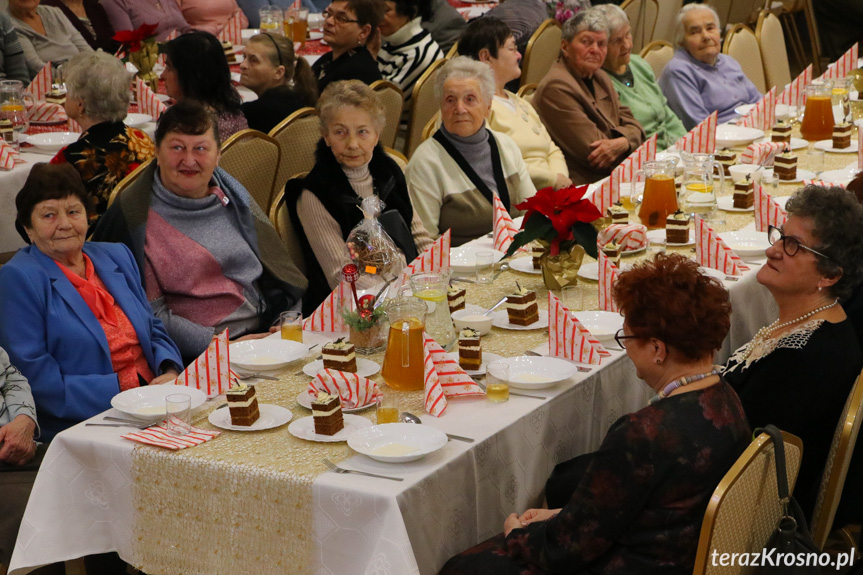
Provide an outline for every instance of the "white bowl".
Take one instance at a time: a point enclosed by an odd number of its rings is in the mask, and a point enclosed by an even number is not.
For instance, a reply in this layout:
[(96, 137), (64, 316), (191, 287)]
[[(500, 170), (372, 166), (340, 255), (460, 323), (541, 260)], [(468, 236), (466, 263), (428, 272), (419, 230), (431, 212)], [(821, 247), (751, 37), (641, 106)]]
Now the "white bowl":
[(716, 139), (715, 144), (717, 149), (747, 145), (764, 136), (764, 132), (758, 129), (739, 126), (728, 124), (722, 124), (716, 127)]
[(137, 113), (128, 113), (123, 122), (126, 125), (132, 127), (137, 127), (147, 123), (153, 121), (153, 117), (147, 114)]
[(169, 384), (136, 387), (122, 392), (114, 396), (111, 400), (111, 406), (125, 414), (143, 420), (152, 420), (166, 416), (165, 401), (166, 396), (173, 394), (185, 394), (190, 396), (192, 410), (202, 406), (206, 400), (206, 395), (198, 389), (190, 387)]
[(42, 150), (55, 152), (61, 150), (62, 148), (75, 142), (79, 139), (81, 133), (65, 132), (54, 132), (48, 133), (29, 135), (26, 138), (26, 142)]
[(509, 385), (516, 388), (529, 389), (540, 389), (550, 387), (570, 378), (578, 372), (575, 364), (569, 361), (557, 358), (548, 357), (520, 356), (516, 357), (506, 358), (500, 361), (507, 363), (510, 369), (509, 380)]
[(730, 167), (729, 170), (731, 176), (734, 183), (742, 182), (746, 179), (746, 175), (750, 175), (753, 182), (757, 183), (761, 181), (762, 177), (764, 171), (760, 165), (752, 164), (737, 164)]
[(504, 256), (504, 253), (488, 247), (465, 245), (452, 249), (450, 255), (450, 262), (451, 268), (454, 272), (463, 273), (472, 273), (475, 271), (476, 259), (476, 253), (484, 251), (493, 252), (493, 261), (496, 265)]
[(462, 330), (468, 328), (476, 329), (482, 336), (490, 333), (492, 326), (493, 319), (492, 314), (485, 316), (480, 312), (472, 309), (463, 309), (452, 313), (452, 318), (457, 330)]
[(612, 340), (615, 334), (623, 325), (623, 318), (619, 313), (603, 311), (579, 311), (574, 314), (576, 318), (595, 337), (601, 342)]
[(279, 369), (294, 361), (304, 358), (308, 352), (308, 346), (295, 341), (276, 339), (262, 339), (258, 340), (248, 340), (230, 344), (230, 358), (232, 366), (236, 366), (242, 369), (254, 371)]
[(724, 232), (720, 234), (721, 239), (738, 255), (742, 258), (761, 258), (765, 257), (765, 251), (770, 246), (766, 232), (744, 231)]
[(347, 440), (348, 446), (354, 450), (375, 460), (391, 463), (400, 463), (412, 461), (419, 459), (442, 448), (447, 442), (447, 437), (445, 433), (431, 426), (405, 423), (392, 423), (367, 427), (359, 430), (350, 435)]

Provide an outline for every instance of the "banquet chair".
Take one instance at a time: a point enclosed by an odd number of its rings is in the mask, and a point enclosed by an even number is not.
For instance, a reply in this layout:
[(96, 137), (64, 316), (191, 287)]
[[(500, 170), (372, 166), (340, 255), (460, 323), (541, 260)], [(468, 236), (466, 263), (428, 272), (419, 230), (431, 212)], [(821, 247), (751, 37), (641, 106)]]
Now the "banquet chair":
[(683, 4), (683, 0), (659, 0), (658, 5), (659, 13), (658, 11), (657, 20), (651, 43), (660, 40), (670, 43), (674, 42), (674, 36), (676, 24), (676, 18)]
[(532, 84), (527, 84), (520, 87), (517, 93), (518, 96), (523, 98), (529, 101), (532, 99), (533, 95), (539, 85), (535, 83), (530, 83)]
[(391, 147), (395, 144), (396, 137), (404, 108), (404, 96), (402, 90), (395, 84), (386, 80), (379, 80), (372, 83), (370, 87), (377, 93), (380, 104), (384, 107), (385, 125), (380, 136), (380, 143), (384, 146)]
[(765, 0), (732, 0), (729, 9), (727, 20), (728, 24), (732, 25), (740, 23), (750, 25), (757, 20), (758, 13), (765, 5)]
[(446, 63), (447, 59), (439, 59), (430, 65), (415, 83), (412, 96), (411, 113), (408, 125), (407, 137), (405, 142), (404, 155), (409, 158), (422, 141), (422, 134), (427, 122), (439, 109), (439, 103), (434, 93), (435, 77), (442, 66)]
[(781, 92), (787, 84), (791, 83), (791, 76), (785, 39), (780, 20), (774, 14), (767, 10), (762, 10), (759, 14), (755, 33), (761, 52), (764, 67), (765, 81), (767, 90), (777, 86), (777, 93)]
[[(778, 493), (774, 446), (768, 433), (761, 433), (747, 448), (722, 479), (711, 497), (702, 524), (693, 575), (731, 575), (749, 573), (750, 567), (713, 565), (710, 556), (713, 550), (724, 552), (760, 552), (774, 531), (783, 512)], [(786, 466), (789, 491), (793, 491), (801, 461), (803, 448), (802, 441), (792, 434), (782, 432), (785, 445)]]
[[(783, 5), (779, 16), (787, 33), (787, 38), (801, 71), (811, 62), (813, 66), (813, 77), (819, 77), (822, 71), (820, 39), (817, 28), (812, 0), (779, 0)], [(796, 14), (803, 11), (808, 31), (809, 41), (811, 48), (811, 58), (806, 56), (804, 44), (797, 27)]]
[(314, 154), (317, 144), (321, 137), (320, 121), (314, 108), (306, 107), (298, 110), (291, 114), (271, 130), (269, 135), (279, 142), (282, 151), (278, 174), (273, 189), (278, 192), (290, 178), (302, 172), (308, 172), (314, 167), (315, 161)]
[(848, 397), (834, 434), (815, 504), (811, 524), (811, 531), (814, 543), (823, 550), (830, 534), (843, 490), (852, 455), (855, 448), (863, 416), (863, 372), (857, 379)]
[(674, 47), (668, 42), (661, 40), (652, 42), (646, 46), (641, 50), (640, 55), (651, 67), (656, 78), (658, 79), (665, 67), (674, 55)]
[(398, 151), (390, 147), (384, 146), (384, 150), (388, 156), (396, 162), (402, 170), (404, 172), (407, 166), (408, 161), (406, 157)]
[(155, 159), (153, 158), (143, 163), (130, 173), (125, 176), (113, 189), (109, 197), (107, 205), (109, 207), (113, 203), (120, 193), (131, 186), (149, 165)]
[(751, 29), (742, 24), (735, 24), (727, 35), (723, 47), (722, 52), (734, 58), (740, 65), (745, 75), (763, 95), (766, 91), (766, 84), (763, 61), (758, 41)]
[[(285, 246), (290, 256), (291, 260), (304, 275), (307, 269), (299, 239), (290, 217), (285, 199), (283, 187), (277, 194), (269, 211), (269, 218), (271, 222)], [(291, 180), (306, 177), (307, 171), (294, 176)]]
[(731, 0), (706, 0), (705, 3), (711, 6), (717, 13), (719, 17), (721, 30), (724, 31), (728, 22), (728, 17), (731, 6)]
[(558, 59), (560, 52), (562, 30), (560, 24), (554, 19), (546, 19), (532, 35), (527, 44), (522, 62), (522, 72), (520, 80), (521, 86), (533, 83), (539, 83), (547, 73), (553, 63)]
[(240, 182), (266, 214), (274, 195), (274, 186), (279, 170), (281, 151), (281, 146), (275, 139), (257, 130), (247, 129), (235, 133), (222, 144), (219, 166)]
[(643, 47), (654, 40), (654, 35), (659, 13), (659, 8), (657, 0), (627, 0), (620, 6), (628, 17), (630, 22), (633, 45), (631, 49), (635, 52), (640, 51)]
[(422, 141), (424, 141), (431, 137), (440, 126), (441, 120), (440, 113), (438, 112), (431, 117), (423, 129), (422, 136)]
[(458, 56), (459, 55), (458, 50), (458, 41), (456, 41), (447, 53), (445, 57), (447, 60), (452, 59)]

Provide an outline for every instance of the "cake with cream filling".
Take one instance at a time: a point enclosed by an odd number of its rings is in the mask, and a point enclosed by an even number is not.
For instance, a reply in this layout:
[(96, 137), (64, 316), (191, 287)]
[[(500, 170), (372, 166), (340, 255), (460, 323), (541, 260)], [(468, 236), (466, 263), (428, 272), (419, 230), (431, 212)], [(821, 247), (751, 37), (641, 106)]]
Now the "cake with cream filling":
[(832, 147), (835, 149), (843, 149), (851, 147), (852, 124), (845, 122), (840, 124), (834, 125), (832, 136)]
[(689, 241), (689, 225), (691, 216), (685, 213), (681, 210), (677, 210), (676, 212), (668, 216), (666, 222), (666, 244), (687, 244)]
[(540, 259), (545, 252), (545, 248), (539, 244), (534, 244), (531, 249), (532, 263), (533, 269), (541, 269)]
[(232, 425), (249, 427), (259, 419), (260, 414), (254, 386), (250, 386), (244, 383), (234, 380), (235, 382), (226, 393), (226, 398)]
[(460, 310), (465, 309), (465, 305), (466, 289), (450, 286), (447, 291), (447, 299), (450, 313)]
[(319, 391), (318, 395), (312, 402), (311, 406), (315, 432), (317, 434), (330, 436), (334, 435), (344, 428), (344, 423), (340, 397), (338, 394), (329, 394), (323, 391)]
[(463, 369), (470, 370), (479, 370), (482, 363), (482, 351), (480, 333), (472, 328), (466, 328), (460, 331), (458, 342), (459, 364)]
[(749, 175), (747, 175), (745, 179), (742, 181), (735, 183), (733, 198), (733, 207), (739, 209), (748, 209), (754, 205), (754, 184)]
[(356, 373), (357, 369), (356, 360), (355, 347), (352, 343), (343, 341), (344, 337), (327, 344), (323, 347), (322, 352), (323, 365), (324, 369), (332, 369), (345, 372)]
[(775, 156), (774, 163), (774, 174), (778, 177), (780, 181), (792, 181), (797, 179), (797, 170), (798, 160), (797, 156), (790, 151), (786, 150), (786, 151)]
[(772, 133), (771, 138), (772, 142), (779, 142), (790, 143), (791, 140), (792, 126), (786, 123), (782, 120), (778, 120), (776, 124), (772, 128)]
[(629, 214), (620, 201), (613, 205), (607, 208), (607, 216), (611, 218), (611, 223), (616, 224), (627, 224), (629, 220)]
[[(715, 161), (721, 166), (726, 177), (730, 177), (730, 167), (736, 164), (737, 155), (726, 148), (723, 148), (715, 154)], [(714, 173), (718, 176), (718, 168), (714, 166)]]
[(4, 141), (8, 144), (14, 144), (15, 140), (13, 125), (12, 121), (8, 119), (0, 119), (0, 140)]
[(237, 61), (236, 55), (232, 43), (225, 41), (227, 42), (222, 42), (222, 46), (228, 63), (231, 64), (235, 64)]
[(536, 292), (522, 287), (517, 284), (517, 288), (516, 292), (507, 296), (506, 306), (508, 315), (509, 322), (516, 325), (527, 326), (539, 321), (538, 308), (536, 296)]
[(615, 242), (612, 241), (601, 248), (603, 252), (610, 261), (617, 266), (621, 265), (620, 264), (621, 254), (622, 253), (621, 246)]
[(45, 94), (45, 102), (48, 103), (57, 104), (61, 106), (65, 104), (67, 94), (63, 91), (57, 90), (52, 90)]

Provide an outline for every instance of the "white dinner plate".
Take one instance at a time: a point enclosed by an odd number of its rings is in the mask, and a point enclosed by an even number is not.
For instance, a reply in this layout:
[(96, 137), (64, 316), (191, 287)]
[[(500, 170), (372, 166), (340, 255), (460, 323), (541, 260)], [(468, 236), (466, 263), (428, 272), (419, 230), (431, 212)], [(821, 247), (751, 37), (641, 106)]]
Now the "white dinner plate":
[(244, 55), (241, 48), (235, 48), (234, 56), (236, 60), (232, 62), (230, 61), (228, 62), (229, 66), (233, 66), (241, 64), (244, 60)]
[(496, 264), (505, 254), (502, 252), (485, 247), (464, 245), (451, 250), (450, 257), (450, 264), (451, 268), (454, 272), (465, 273), (475, 271), (476, 256), (476, 252), (483, 251), (489, 251), (493, 253), (493, 260)]
[(348, 414), (343, 414), (344, 428), (332, 436), (319, 434), (315, 434), (313, 416), (309, 416), (294, 421), (289, 425), (288, 430), (292, 435), (301, 439), (318, 442), (339, 442), (346, 441), (355, 432), (366, 427), (370, 427), (374, 424), (365, 417)]
[[(806, 148), (808, 147), (808, 142), (805, 140), (800, 138), (792, 137), (789, 144), (792, 150), (796, 150)], [(767, 136), (766, 137), (757, 141), (756, 143), (763, 143), (772, 142), (772, 138)]]
[[(780, 119), (784, 120), (791, 117), (796, 111), (796, 109), (784, 104), (777, 104), (775, 110), (776, 120)], [(735, 108), (734, 111), (741, 116), (747, 115), (755, 106), (755, 104), (745, 104)]]
[(240, 341), (230, 345), (231, 363), (242, 369), (253, 371), (280, 369), (292, 362), (305, 357), (308, 352), (308, 346), (294, 341), (269, 338), (265, 339)]
[[(374, 375), (380, 371), (380, 365), (372, 360), (356, 357), (357, 371), (357, 375), (368, 378)], [(306, 364), (303, 368), (303, 372), (310, 377), (314, 377), (319, 373), (324, 370), (323, 364), (323, 360), (317, 360)]]
[(715, 143), (717, 149), (747, 145), (760, 138), (764, 137), (764, 132), (758, 129), (739, 126), (728, 124), (719, 124), (716, 129), (716, 134)]
[(518, 356), (501, 360), (509, 365), (509, 385), (516, 388), (525, 389), (540, 389), (550, 387), (568, 379), (577, 373), (577, 366), (573, 363), (559, 358), (526, 356)]
[(817, 179), (827, 182), (839, 184), (846, 187), (856, 176), (859, 170), (857, 169), (856, 164), (852, 167), (848, 167), (840, 169), (822, 172)]
[[(478, 376), (486, 373), (486, 368), (488, 364), (502, 359), (502, 356), (490, 352), (482, 351), (482, 361), (479, 369), (474, 370), (463, 368), (466, 374), (470, 376)], [(457, 351), (448, 353), (446, 356), (458, 363), (459, 355)]]
[(722, 240), (738, 255), (742, 258), (751, 257), (763, 258), (765, 250), (770, 246), (765, 232), (745, 231), (732, 231), (719, 234)]
[[(666, 245), (666, 229), (659, 229), (649, 230), (646, 235), (650, 242), (656, 245)], [(690, 229), (689, 240), (687, 243), (672, 243), (667, 245), (673, 247), (679, 247), (696, 244), (695, 243), (694, 235)]]
[(850, 146), (846, 148), (834, 148), (832, 144), (832, 139), (819, 141), (814, 144), (814, 148), (828, 152), (835, 153), (857, 153), (858, 149), (858, 145), (857, 138), (852, 138), (851, 141)]
[(354, 432), (347, 440), (349, 448), (378, 461), (389, 463), (403, 463), (417, 460), (442, 448), (449, 440), (444, 432), (431, 426), (402, 423), (392, 423), (367, 427)]
[(620, 252), (622, 256), (629, 256), (638, 254), (645, 251), (649, 245), (649, 241), (647, 244), (641, 247), (633, 249), (624, 249)]
[(132, 127), (138, 127), (149, 122), (153, 122), (153, 117), (147, 114), (137, 113), (129, 113), (123, 121), (125, 125)]
[(733, 196), (725, 196), (717, 199), (717, 205), (719, 209), (730, 212), (754, 212), (754, 204), (747, 208), (740, 208), (734, 207), (733, 202)]
[(510, 261), (510, 268), (524, 273), (533, 274), (542, 274), (542, 269), (533, 269), (532, 256), (527, 257), (520, 257)]
[(504, 309), (493, 312), (493, 325), (500, 328), (519, 331), (540, 329), (548, 327), (548, 314), (547, 310), (539, 309), (538, 314), (539, 320), (529, 325), (525, 326), (514, 324), (509, 322), (507, 311)]
[(807, 179), (815, 179), (817, 176), (817, 174), (808, 170), (798, 168), (795, 179), (789, 180), (777, 180), (781, 183), (799, 183)]
[(603, 311), (579, 311), (574, 313), (575, 318), (595, 337), (601, 342), (611, 340), (617, 331), (623, 327), (623, 318), (619, 313)]
[(204, 392), (195, 388), (170, 384), (160, 385), (142, 386), (126, 390), (114, 396), (111, 400), (111, 406), (125, 414), (143, 420), (151, 420), (165, 416), (166, 410), (165, 397), (172, 394), (185, 394), (190, 396), (192, 411), (204, 404), (207, 398)]
[(45, 151), (56, 152), (60, 150), (64, 147), (77, 141), (81, 133), (67, 132), (53, 132), (51, 133), (35, 134), (26, 136), (26, 142), (39, 149)]
[[(582, 278), (594, 281), (598, 281), (598, 262), (590, 262), (584, 264), (580, 267), (577, 275)], [(626, 263), (620, 263), (619, 269), (623, 271), (632, 267), (632, 264)]]
[(215, 426), (223, 429), (235, 431), (258, 431), (275, 428), (288, 423), (292, 417), (292, 412), (284, 407), (270, 404), (264, 404), (258, 403), (260, 416), (251, 426), (236, 426), (231, 423), (230, 412), (229, 408), (216, 409), (208, 415), (208, 421)]
[[(303, 407), (310, 410), (312, 409), (312, 400), (306, 390), (304, 390), (298, 394), (297, 399), (298, 404)], [(343, 406), (343, 412), (347, 413), (351, 413), (365, 410), (376, 405), (374, 400), (373, 402), (354, 408), (347, 408)]]

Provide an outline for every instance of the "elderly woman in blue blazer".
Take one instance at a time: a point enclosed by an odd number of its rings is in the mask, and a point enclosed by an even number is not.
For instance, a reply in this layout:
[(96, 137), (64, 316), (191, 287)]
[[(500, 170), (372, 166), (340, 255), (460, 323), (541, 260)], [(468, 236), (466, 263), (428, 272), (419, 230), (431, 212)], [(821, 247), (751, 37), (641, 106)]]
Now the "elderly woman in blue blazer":
[(16, 199), (17, 217), (32, 245), (22, 249), (0, 271), (0, 345), (30, 382), (44, 441), (49, 441), (60, 431), (109, 408), (111, 398), (119, 392), (144, 384), (159, 384), (173, 380), (182, 368), (179, 351), (167, 334), (161, 321), (154, 316), (143, 289), (137, 264), (128, 248), (120, 244), (86, 243), (89, 199), (77, 172), (69, 165), (36, 164)]

